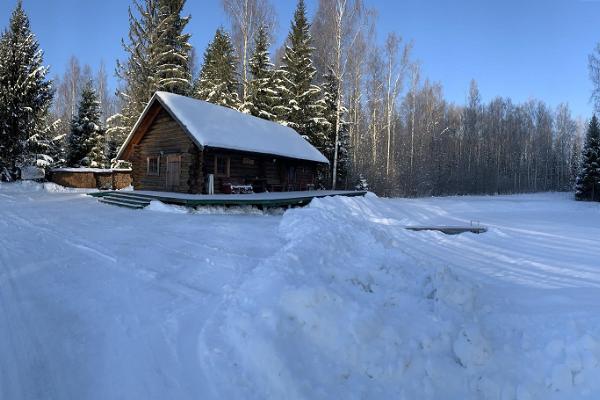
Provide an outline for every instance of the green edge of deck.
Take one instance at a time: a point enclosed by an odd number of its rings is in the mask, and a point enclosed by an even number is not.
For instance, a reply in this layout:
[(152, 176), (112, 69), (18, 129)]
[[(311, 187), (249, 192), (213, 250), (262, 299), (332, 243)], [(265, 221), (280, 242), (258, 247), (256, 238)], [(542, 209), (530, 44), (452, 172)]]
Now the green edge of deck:
[[(165, 203), (185, 206), (189, 207), (208, 206), (244, 206), (275, 207), (304, 206), (309, 204), (315, 198), (322, 198), (334, 196), (352, 197), (365, 196), (367, 192), (363, 191), (350, 192), (336, 195), (330, 194), (326, 194), (310, 196), (306, 196), (282, 199), (261, 200), (259, 199), (234, 199), (230, 200), (224, 199), (188, 199), (174, 198), (166, 196), (159, 196), (140, 194), (134, 192), (123, 192), (123, 194), (129, 194), (144, 198), (151, 200), (157, 200)], [(115, 194), (115, 191), (105, 191), (101, 192), (96, 192), (87, 194), (93, 197), (99, 198), (113, 194)]]

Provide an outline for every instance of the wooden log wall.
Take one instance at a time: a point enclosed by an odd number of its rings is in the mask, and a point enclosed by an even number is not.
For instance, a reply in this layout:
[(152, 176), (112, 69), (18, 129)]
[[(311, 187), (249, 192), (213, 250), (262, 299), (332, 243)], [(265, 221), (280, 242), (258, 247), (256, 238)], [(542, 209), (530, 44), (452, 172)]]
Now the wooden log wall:
[[(136, 190), (167, 191), (167, 156), (172, 155), (181, 155), (181, 173), (178, 187), (174, 188), (174, 192), (189, 193), (197, 193), (202, 191), (203, 178), (202, 173), (202, 160), (200, 150), (168, 112), (163, 109), (158, 114), (139, 143), (134, 146), (134, 154), (132, 159), (133, 167), (133, 185)], [(159, 156), (159, 172), (157, 176), (147, 174), (147, 158)]]
[[(215, 193), (221, 193), (224, 184), (229, 183), (236, 185), (249, 184), (256, 180), (266, 180), (267, 190), (281, 190), (285, 191), (290, 187), (294, 190), (306, 190), (309, 185), (315, 184), (317, 164), (311, 162), (253, 153), (247, 153), (222, 149), (206, 148), (203, 153), (204, 162), (202, 175), (215, 174)], [(229, 176), (217, 176), (215, 169), (215, 156), (229, 157)], [(288, 172), (288, 167), (295, 167), (296, 175), (290, 180)]]

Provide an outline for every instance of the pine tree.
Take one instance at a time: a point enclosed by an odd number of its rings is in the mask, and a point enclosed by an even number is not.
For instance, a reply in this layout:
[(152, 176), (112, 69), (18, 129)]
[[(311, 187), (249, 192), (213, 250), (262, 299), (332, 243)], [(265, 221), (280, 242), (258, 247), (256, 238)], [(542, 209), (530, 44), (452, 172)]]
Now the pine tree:
[(192, 47), (189, 43), (191, 35), (183, 32), (190, 20), (189, 16), (183, 18), (182, 14), (186, 0), (158, 0), (157, 13), (158, 26), (155, 32), (156, 37), (152, 41), (150, 49), (150, 64), (157, 70), (152, 78), (153, 91), (165, 91), (188, 96), (191, 92), (192, 77), (189, 60)]
[(38, 133), (35, 134), (28, 139), (26, 144), (31, 161), (38, 167), (45, 168), (60, 166), (64, 163), (65, 149), (65, 136), (59, 133), (61, 122), (60, 118), (51, 122), (49, 115), (44, 124), (44, 129)]
[(369, 187), (367, 179), (365, 178), (363, 174), (360, 174), (359, 177), (357, 184), (355, 185), (355, 189), (359, 191), (369, 191)]
[(254, 116), (273, 121), (277, 118), (276, 112), (273, 108), (276, 101), (277, 92), (274, 87), (274, 66), (270, 60), (269, 48), (270, 46), (267, 28), (263, 25), (258, 30), (255, 38), (254, 51), (249, 62), (249, 70), (251, 78), (248, 84), (247, 91), (248, 95), (241, 110)]
[(21, 0), (19, 0), (15, 9), (12, 14), (8, 28), (0, 38), (0, 169), (12, 170), (26, 162), (31, 161), (31, 157), (28, 153), (27, 144), (30, 138), (34, 138), (30, 143), (36, 142), (36, 135), (43, 134), (48, 109), (52, 101), (53, 95), (51, 82), (46, 79), (49, 69), (43, 66), (43, 53), (31, 29), (29, 20), (23, 9)]
[(116, 73), (122, 83), (122, 87), (118, 93), (123, 102), (122, 112), (123, 116), (122, 122), (124, 130), (131, 130), (153, 94), (153, 85), (154, 69), (150, 62), (150, 52), (152, 33), (156, 30), (157, 0), (144, 0), (143, 4), (138, 0), (134, 0), (133, 7), (129, 7), (129, 42), (122, 41), (122, 45), (129, 58), (125, 62), (117, 61)]
[[(335, 147), (337, 141), (337, 148), (338, 152), (337, 156), (336, 181), (336, 187), (341, 187), (346, 185), (346, 180), (349, 168), (349, 148), (350, 142), (348, 124), (343, 118), (347, 111), (344, 107), (338, 110), (339, 80), (334, 73), (331, 67), (328, 72), (324, 77), (324, 82), (322, 88), (324, 108), (323, 116), (327, 123), (324, 147), (324, 154), (330, 162), (329, 177), (333, 178), (334, 164), (336, 162)], [(336, 124), (339, 120), (339, 131), (336, 136)]]
[(68, 153), (67, 162), (69, 166), (74, 167), (82, 166), (101, 167), (104, 163), (105, 132), (101, 126), (101, 116), (100, 105), (91, 80), (83, 89), (79, 106), (78, 113), (74, 118), (71, 125), (71, 132), (68, 138)]
[(122, 118), (123, 130), (130, 131), (153, 95), (158, 90), (170, 91), (180, 94), (189, 94), (191, 89), (191, 75), (189, 59), (191, 48), (188, 42), (189, 35), (182, 33), (189, 21), (189, 17), (182, 17), (181, 14), (185, 0), (134, 0), (133, 7), (129, 7), (129, 32), (128, 43), (123, 42), (123, 47), (129, 58), (124, 62), (117, 61), (116, 73), (122, 83), (122, 87), (118, 93), (123, 102)]
[(216, 32), (213, 40), (209, 45), (204, 55), (204, 60), (199, 77), (195, 85), (194, 94), (196, 98), (219, 105), (235, 109), (239, 109), (241, 105), (239, 100), (238, 89), (239, 84), (237, 78), (235, 52), (230, 38), (223, 28), (219, 28)]
[(306, 16), (306, 8), (304, 0), (299, 0), (294, 16), (290, 32), (288, 36), (286, 49), (282, 60), (283, 64), (277, 75), (280, 100), (277, 108), (280, 120), (297, 131), (320, 150), (324, 150), (326, 123), (322, 117), (323, 105), (319, 102), (320, 92), (319, 87), (313, 84), (316, 71), (312, 62), (313, 49), (311, 44), (310, 25)]
[(122, 123), (123, 115), (119, 113), (108, 118), (106, 124), (106, 137), (105, 164), (115, 168), (119, 165), (123, 165), (124, 161), (122, 162), (116, 159), (120, 148), (127, 138), (129, 132), (124, 129)]
[(600, 200), (600, 126), (597, 117), (594, 115), (590, 121), (582, 154), (580, 171), (577, 179), (576, 190), (576, 200)]

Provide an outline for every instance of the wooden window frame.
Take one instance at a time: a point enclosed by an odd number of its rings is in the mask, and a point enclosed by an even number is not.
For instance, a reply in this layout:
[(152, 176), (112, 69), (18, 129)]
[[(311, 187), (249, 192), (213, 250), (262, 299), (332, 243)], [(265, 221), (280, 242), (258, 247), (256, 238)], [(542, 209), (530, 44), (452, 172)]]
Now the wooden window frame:
[[(230, 178), (231, 174), (230, 173), (231, 160), (230, 156), (222, 155), (215, 155), (214, 160), (214, 173), (215, 177), (228, 178)], [(218, 158), (222, 158), (226, 159), (226, 173), (224, 174), (218, 172)]]
[[(160, 156), (148, 156), (146, 160), (147, 162), (147, 166), (146, 175), (149, 176), (160, 176)], [(156, 159), (156, 171), (151, 171), (150, 168), (150, 160), (152, 159)]]

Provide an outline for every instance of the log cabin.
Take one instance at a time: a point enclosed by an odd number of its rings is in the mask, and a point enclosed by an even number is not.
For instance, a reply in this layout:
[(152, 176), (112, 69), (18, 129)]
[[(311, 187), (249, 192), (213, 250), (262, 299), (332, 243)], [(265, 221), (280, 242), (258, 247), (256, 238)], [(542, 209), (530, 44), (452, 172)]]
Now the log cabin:
[(328, 160), (304, 138), (291, 128), (206, 102), (166, 92), (157, 92), (150, 101), (130, 134), (119, 151), (117, 158), (132, 163), (132, 183), (135, 190), (175, 192), (197, 194), (236, 193), (275, 191), (301, 191), (315, 189), (318, 166), (328, 165)]

